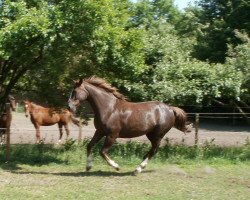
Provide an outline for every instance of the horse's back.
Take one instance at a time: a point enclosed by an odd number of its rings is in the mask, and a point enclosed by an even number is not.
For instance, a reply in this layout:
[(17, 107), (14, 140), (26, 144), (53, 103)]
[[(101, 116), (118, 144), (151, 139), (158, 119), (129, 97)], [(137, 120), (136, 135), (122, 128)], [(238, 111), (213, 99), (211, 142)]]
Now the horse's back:
[(71, 116), (71, 114), (68, 110), (62, 109), (56, 109), (58, 110), (47, 108), (41, 108), (32, 113), (32, 121), (33, 123), (37, 123), (42, 126), (49, 126), (53, 125), (57, 123), (67, 124), (70, 120)]
[(164, 133), (168, 131), (174, 124), (174, 114), (170, 107), (162, 102), (153, 101), (149, 102), (136, 103), (126, 102), (121, 104), (119, 109), (119, 113), (120, 127), (121, 128), (120, 137), (135, 137), (150, 133), (156, 131)]

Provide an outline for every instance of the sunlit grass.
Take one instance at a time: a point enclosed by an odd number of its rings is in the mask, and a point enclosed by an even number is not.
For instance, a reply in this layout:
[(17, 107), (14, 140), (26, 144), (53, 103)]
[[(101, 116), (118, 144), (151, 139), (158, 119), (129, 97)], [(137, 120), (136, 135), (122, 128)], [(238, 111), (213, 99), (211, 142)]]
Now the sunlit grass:
[(0, 148), (0, 199), (109, 199), (222, 199), (248, 199), (250, 191), (250, 174), (249, 143), (241, 147), (233, 147), (221, 148), (210, 143), (202, 147), (190, 147), (183, 145), (169, 145), (161, 148), (155, 158), (150, 161), (146, 169), (140, 174), (134, 177), (133, 172), (135, 168), (141, 161), (143, 156), (149, 148), (149, 145), (138, 143), (116, 144), (110, 151), (110, 157), (120, 164), (121, 170), (117, 172), (105, 163), (98, 154), (101, 144), (94, 148), (94, 165), (92, 171), (85, 173), (86, 155), (86, 140), (78, 146), (74, 141), (70, 141), (62, 146), (44, 145), (45, 144), (36, 145), (13, 145), (11, 152), (11, 161), (7, 163), (4, 162), (4, 147)]

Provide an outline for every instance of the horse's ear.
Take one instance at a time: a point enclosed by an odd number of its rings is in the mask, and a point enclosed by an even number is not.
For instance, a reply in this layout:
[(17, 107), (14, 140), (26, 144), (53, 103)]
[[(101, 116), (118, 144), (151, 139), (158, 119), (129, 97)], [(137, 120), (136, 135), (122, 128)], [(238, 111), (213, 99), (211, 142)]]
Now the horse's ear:
[(81, 78), (78, 80), (77, 81), (72, 79), (72, 80), (75, 84), (80, 85), (83, 83), (83, 79)]
[(83, 82), (83, 78), (80, 78), (78, 83), (80, 86)]

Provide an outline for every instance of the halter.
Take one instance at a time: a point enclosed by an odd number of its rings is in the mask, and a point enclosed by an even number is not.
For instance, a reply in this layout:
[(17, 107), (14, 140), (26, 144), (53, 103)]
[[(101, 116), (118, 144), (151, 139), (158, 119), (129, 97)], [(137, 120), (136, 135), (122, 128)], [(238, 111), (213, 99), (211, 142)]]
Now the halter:
[[(77, 88), (79, 88), (85, 92), (86, 94), (87, 92), (87, 96), (89, 96), (89, 92), (88, 91), (83, 84), (83, 83)], [(70, 98), (69, 99), (75, 99), (73, 100), (77, 99), (75, 97), (73, 98), (73, 92), (74, 92), (76, 88), (74, 88), (70, 95)]]

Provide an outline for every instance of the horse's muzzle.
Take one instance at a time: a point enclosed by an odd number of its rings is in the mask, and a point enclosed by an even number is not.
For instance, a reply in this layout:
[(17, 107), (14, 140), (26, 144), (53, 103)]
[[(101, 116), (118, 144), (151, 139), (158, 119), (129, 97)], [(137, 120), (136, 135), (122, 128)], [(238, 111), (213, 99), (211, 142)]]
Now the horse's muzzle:
[(76, 111), (76, 106), (72, 103), (73, 102), (69, 100), (68, 103), (68, 108), (71, 112), (75, 113)]

